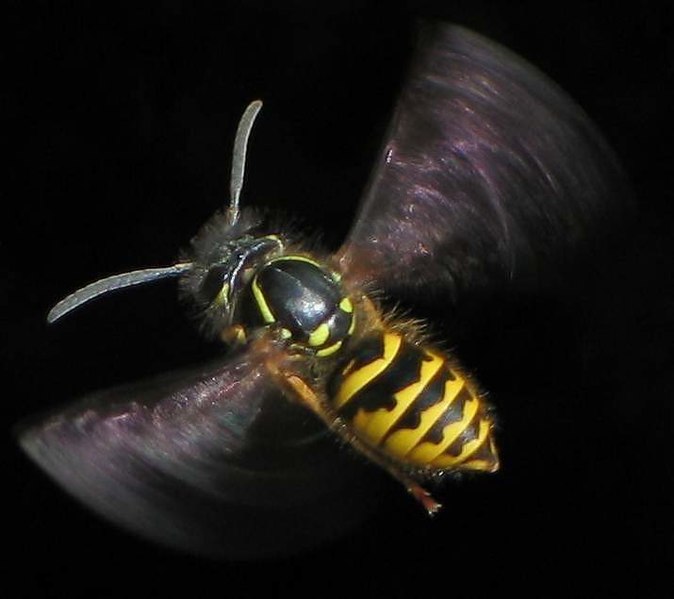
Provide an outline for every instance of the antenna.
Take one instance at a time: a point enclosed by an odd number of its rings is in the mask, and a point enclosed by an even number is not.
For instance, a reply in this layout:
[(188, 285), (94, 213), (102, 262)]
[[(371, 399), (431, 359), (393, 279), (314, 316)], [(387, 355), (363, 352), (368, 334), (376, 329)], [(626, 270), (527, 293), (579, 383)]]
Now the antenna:
[[(192, 269), (194, 265), (190, 262), (185, 262), (166, 267), (141, 269), (104, 278), (85, 286), (64, 298), (53, 307), (48, 314), (47, 321), (51, 324), (78, 307), (102, 295), (115, 290), (130, 287), (165, 278), (175, 277)], [(239, 217), (239, 201), (244, 179), (246, 154), (248, 142), (254, 121), (262, 106), (262, 102), (257, 100), (250, 103), (244, 112), (240, 120), (235, 137), (232, 162), (230, 189), (231, 198), (227, 213), (227, 219), (230, 226), (235, 224)]]
[(110, 276), (87, 285), (64, 298), (53, 307), (48, 314), (47, 321), (51, 324), (69, 312), (87, 302), (101, 295), (114, 290), (133, 286), (164, 278), (177, 276), (191, 269), (193, 263), (179, 263), (168, 267), (152, 268), (138, 270)]
[(239, 205), (239, 200), (244, 180), (246, 156), (249, 137), (256, 118), (263, 104), (261, 100), (255, 100), (248, 105), (241, 118), (238, 125), (234, 143), (231, 173), (230, 184), (230, 203), (227, 212), (227, 218), (230, 226), (235, 224), (238, 220), (240, 212)]

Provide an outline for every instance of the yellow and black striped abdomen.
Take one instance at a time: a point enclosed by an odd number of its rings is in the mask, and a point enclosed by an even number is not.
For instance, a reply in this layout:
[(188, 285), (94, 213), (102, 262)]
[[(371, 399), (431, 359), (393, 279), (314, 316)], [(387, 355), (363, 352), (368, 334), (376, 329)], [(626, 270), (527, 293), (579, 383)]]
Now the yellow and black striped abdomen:
[(492, 434), (493, 423), (484, 401), (470, 382), (461, 374), (450, 367), (447, 357), (431, 349), (417, 346), (395, 331), (380, 331), (367, 336), (358, 344), (330, 382), (330, 400), (340, 417), (349, 423), (354, 434), (369, 447), (402, 465), (439, 470), (453, 470), (460, 469), (492, 472), (498, 469), (498, 460)]

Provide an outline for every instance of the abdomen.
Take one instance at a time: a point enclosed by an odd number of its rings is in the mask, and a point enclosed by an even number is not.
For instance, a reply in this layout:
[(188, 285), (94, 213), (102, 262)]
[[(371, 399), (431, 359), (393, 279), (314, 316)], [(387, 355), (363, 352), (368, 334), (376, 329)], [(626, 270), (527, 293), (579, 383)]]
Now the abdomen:
[(406, 469), (423, 469), (429, 472), (453, 470), (468, 470), (492, 472), (498, 469), (498, 461), (492, 433), (493, 425), (486, 403), (470, 380), (450, 364), (449, 358), (436, 350), (415, 344), (396, 331), (377, 331), (362, 339), (351, 351), (329, 383), (330, 402), (340, 418), (346, 422), (355, 436), (372, 451)]

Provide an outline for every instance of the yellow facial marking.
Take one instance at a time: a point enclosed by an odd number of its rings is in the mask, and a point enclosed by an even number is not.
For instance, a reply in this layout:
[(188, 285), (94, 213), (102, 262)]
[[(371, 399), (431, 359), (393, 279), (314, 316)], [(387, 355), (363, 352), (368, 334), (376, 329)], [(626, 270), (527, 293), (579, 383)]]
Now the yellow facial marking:
[(334, 400), (334, 406), (338, 409), (344, 405), (363, 387), (371, 381), (375, 379), (386, 369), (397, 353), (401, 345), (402, 341), (401, 337), (394, 334), (387, 333), (383, 335), (383, 344), (384, 346), (383, 357), (376, 359), (370, 363), (365, 365), (346, 376), (342, 382)]
[(219, 306), (228, 304), (228, 298), (230, 287), (228, 283), (225, 283), (220, 290), (214, 300), (214, 303)]
[(417, 398), (427, 385), (431, 379), (440, 369), (444, 363), (443, 358), (437, 355), (427, 354), (432, 360), (421, 362), (420, 380), (413, 383), (398, 392), (393, 396), (396, 401), (395, 407), (390, 411), (384, 408), (375, 411), (367, 414), (368, 418), (364, 428), (360, 429), (365, 436), (373, 442), (378, 444), (385, 435), (406, 410)]
[(323, 345), (327, 341), (329, 337), (330, 331), (328, 324), (324, 322), (317, 327), (310, 335), (308, 341), (309, 345), (313, 347), (317, 347)]
[(253, 294), (259, 310), (265, 323), (271, 324), (276, 320), (268, 305), (263, 293), (259, 286), (259, 283), (256, 276), (253, 280), (252, 287)]
[(292, 334), (290, 330), (286, 328), (281, 328), (280, 333), (281, 338), (284, 339), (288, 339), (292, 337)]

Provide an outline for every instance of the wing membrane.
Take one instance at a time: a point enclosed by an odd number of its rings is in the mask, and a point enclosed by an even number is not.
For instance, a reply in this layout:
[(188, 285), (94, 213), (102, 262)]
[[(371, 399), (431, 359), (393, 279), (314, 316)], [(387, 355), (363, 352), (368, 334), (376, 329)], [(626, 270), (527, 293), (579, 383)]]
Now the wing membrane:
[(213, 365), (188, 372), (168, 374), (152, 380), (94, 394), (68, 408), (23, 427), (19, 435), (22, 448), (63, 487), (100, 514), (140, 534), (181, 549), (214, 556), (240, 557), (297, 551), (343, 531), (357, 522), (372, 502), (362, 495), (367, 487), (357, 480), (361, 473), (309, 413), (278, 396), (262, 363), (245, 353)]
[(421, 289), (462, 294), (496, 285), (536, 280), (562, 266), (569, 255), (591, 239), (629, 204), (628, 186), (613, 153), (586, 115), (563, 91), (527, 62), (496, 44), (460, 27), (428, 23), (422, 30), (421, 43), (399, 100), (379, 159), (363, 197), (357, 219), (338, 256), (343, 267), (362, 281), (399, 295)]

